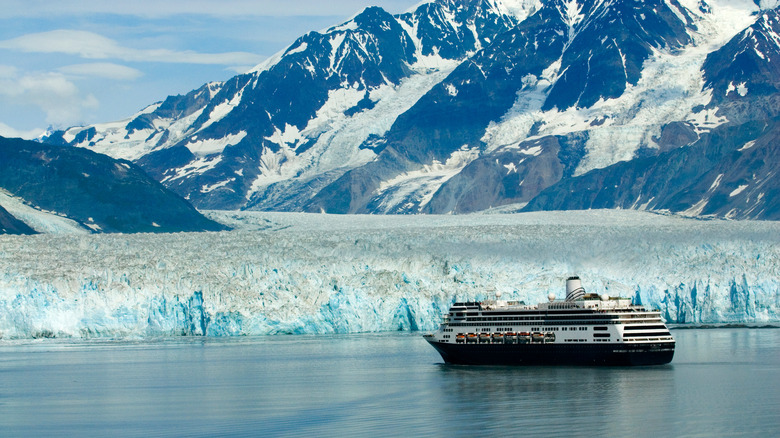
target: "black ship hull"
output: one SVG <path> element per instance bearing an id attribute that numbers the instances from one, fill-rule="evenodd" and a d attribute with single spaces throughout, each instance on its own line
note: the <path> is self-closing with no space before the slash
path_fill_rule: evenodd
<path id="1" fill-rule="evenodd" d="M 512 344 L 490 343 L 442 343 L 426 337 L 427 341 L 439 352 L 445 362 L 452 364 L 471 365 L 599 365 L 616 366 L 659 365 L 671 362 L 674 354 L 674 343 L 665 342 L 636 344 L 614 343 L 565 344 L 547 343 Z"/>

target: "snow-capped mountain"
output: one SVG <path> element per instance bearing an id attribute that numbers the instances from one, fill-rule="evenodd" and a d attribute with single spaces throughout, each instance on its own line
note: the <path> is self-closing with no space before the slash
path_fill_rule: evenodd
<path id="1" fill-rule="evenodd" d="M 127 161 L 114 159 L 85 149 L 50 145 L 18 139 L 0 138 L 0 234 L 120 232 L 127 233 L 142 232 L 215 231 L 225 227 L 204 217 L 187 202 L 149 177 L 137 166 Z"/>
<path id="2" fill-rule="evenodd" d="M 717 108 L 732 122 L 739 122 L 772 118 L 780 115 L 780 9 L 773 9 L 759 14 L 754 24 L 738 34 L 720 49 L 709 54 L 703 66 L 706 88 L 712 91 L 713 98 L 709 105 Z"/>
<path id="3" fill-rule="evenodd" d="M 705 114 L 717 109 L 717 116 L 727 118 L 729 122 L 711 130 L 697 133 L 694 121 L 663 126 L 661 137 L 667 135 L 672 147 L 664 153 L 620 163 L 573 178 L 562 180 L 541 193 L 528 206 L 528 210 L 550 209 L 619 208 L 663 209 L 693 215 L 710 215 L 739 219 L 751 218 L 780 219 L 780 181 L 776 171 L 780 157 L 780 18 L 776 9 L 760 14 L 753 25 L 741 32 L 719 49 L 708 54 L 703 66 L 705 90 L 713 95 L 707 106 L 694 108 L 694 114 Z M 681 148 L 673 147 L 675 142 L 688 145 Z"/>
<path id="4" fill-rule="evenodd" d="M 778 1 L 716 0 L 434 0 L 394 17 L 379 8 L 367 8 L 342 25 L 302 36 L 283 51 L 247 73 L 223 83 L 211 83 L 184 96 L 170 97 L 127 120 L 57 132 L 46 140 L 80 146 L 136 162 L 154 177 L 201 208 L 277 210 L 349 213 L 437 213 L 478 211 L 502 205 L 530 203 L 528 208 L 587 208 L 587 202 L 562 200 L 560 195 L 537 198 L 547 188 L 575 189 L 588 172 L 620 172 L 627 163 L 667 160 L 669 153 L 707 143 L 710 148 L 726 148 L 717 143 L 726 131 L 745 142 L 731 146 L 754 154 L 764 149 L 746 146 L 764 143 L 753 124 L 773 124 L 777 115 L 780 41 L 777 22 Z M 602 191 L 602 206 L 659 209 L 735 217 L 780 218 L 780 211 L 751 204 L 735 195 L 704 208 L 699 179 L 715 164 L 696 163 L 692 178 L 664 190 L 675 193 L 675 201 L 663 202 L 652 181 L 622 181 L 643 185 L 642 196 L 626 201 Z M 765 173 L 742 169 L 756 181 L 773 181 L 770 162 Z M 774 191 L 755 192 L 750 199 L 775 202 Z M 726 167 L 731 159 L 724 154 L 717 163 Z M 767 153 L 773 156 L 773 143 L 767 140 Z M 669 177 L 660 173 L 643 177 Z"/>

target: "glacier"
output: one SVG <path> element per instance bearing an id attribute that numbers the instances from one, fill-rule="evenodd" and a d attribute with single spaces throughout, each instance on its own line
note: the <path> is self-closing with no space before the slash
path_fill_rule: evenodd
<path id="1" fill-rule="evenodd" d="M 532 303 L 543 302 L 551 291 L 563 299 L 565 277 L 577 273 L 588 291 L 632 298 L 634 302 L 660 310 L 667 322 L 675 324 L 708 324 L 729 323 L 773 325 L 780 323 L 780 222 L 705 220 L 635 211 L 593 211 L 443 216 L 347 216 L 296 213 L 206 212 L 210 217 L 234 227 L 233 231 L 207 233 L 78 235 L 69 233 L 26 236 L 0 235 L 0 336 L 3 340 L 39 338 L 139 338 L 198 335 L 213 336 L 340 333 L 404 330 L 434 330 L 453 300 L 482 300 L 501 292 L 503 297 Z"/>

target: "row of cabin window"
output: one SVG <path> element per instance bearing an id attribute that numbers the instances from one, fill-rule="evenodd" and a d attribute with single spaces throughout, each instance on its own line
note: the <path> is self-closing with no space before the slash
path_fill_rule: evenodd
<path id="1" fill-rule="evenodd" d="M 520 317 L 516 316 L 496 317 L 474 317 L 468 316 L 464 318 L 470 321 L 531 321 L 552 320 L 556 320 L 560 321 L 565 320 L 604 321 L 616 320 L 617 318 L 612 316 L 596 315 L 583 315 L 561 316 L 549 316 L 541 315 L 539 316 Z M 459 319 L 465 317 L 454 316 L 454 318 Z"/>
<path id="2" fill-rule="evenodd" d="M 447 325 L 454 327 L 463 326 L 480 326 L 484 325 L 484 322 L 451 322 Z M 592 321 L 590 322 L 584 321 L 582 325 L 587 326 L 592 326 L 596 324 L 604 325 L 605 324 L 610 325 L 619 324 L 620 322 L 616 321 L 612 322 L 608 321 Z M 509 321 L 509 323 L 522 326 L 533 324 L 537 324 L 550 325 L 556 322 L 541 323 L 537 321 L 533 322 L 515 321 Z M 570 327 L 570 330 L 587 330 L 587 327 Z M 546 328 L 546 330 L 554 330 L 551 328 Z M 604 330 L 608 329 L 605 326 Z"/>
<path id="3" fill-rule="evenodd" d="M 547 331 L 587 331 L 588 327 L 532 327 L 528 330 L 534 332 Z M 510 332 L 515 330 L 511 327 L 498 327 L 494 328 L 486 327 L 481 327 L 481 332 L 489 332 L 493 331 L 498 332 Z M 607 327 L 593 327 L 593 330 L 607 330 Z M 478 324 L 450 324 L 453 325 L 457 325 L 461 326 L 468 325 L 475 326 Z M 452 332 L 454 329 L 445 329 L 444 332 Z"/>

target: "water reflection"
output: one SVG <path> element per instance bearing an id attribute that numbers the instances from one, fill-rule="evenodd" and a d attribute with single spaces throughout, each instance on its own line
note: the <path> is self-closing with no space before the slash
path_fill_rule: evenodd
<path id="1" fill-rule="evenodd" d="M 446 365 L 418 334 L 389 333 L 342 336 L 287 336 L 233 339 L 164 340 L 144 343 L 50 341 L 0 344 L 0 436 L 44 436 L 66 431 L 69 435 L 160 436 L 523 436 L 694 436 L 727 435 L 777 436 L 780 429 L 777 407 L 780 403 L 780 330 L 676 330 L 677 350 L 673 364 L 654 367 L 479 367 Z"/>
<path id="2" fill-rule="evenodd" d="M 595 433 L 610 435 L 621 435 L 634 428 L 635 424 L 626 424 L 626 419 L 640 417 L 650 403 L 655 411 L 664 409 L 664 403 L 673 393 L 672 366 L 638 368 L 552 367 L 475 367 L 440 365 L 440 374 L 449 384 L 442 386 L 442 415 L 456 418 L 468 416 L 470 421 L 462 423 L 457 430 L 475 432 L 488 430 L 501 435 L 515 428 L 533 434 L 591 435 Z"/>

